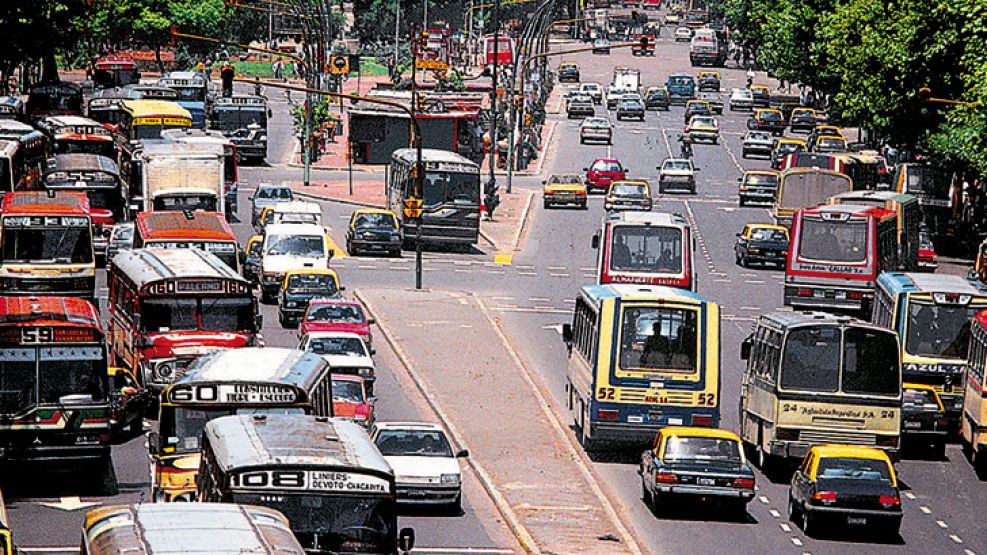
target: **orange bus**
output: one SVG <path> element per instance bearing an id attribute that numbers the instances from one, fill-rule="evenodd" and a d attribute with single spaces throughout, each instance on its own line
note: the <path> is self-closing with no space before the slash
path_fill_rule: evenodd
<path id="1" fill-rule="evenodd" d="M 239 274 L 239 244 L 232 228 L 222 215 L 217 213 L 188 211 L 161 211 L 159 212 L 142 212 L 136 216 L 134 242 L 133 248 L 161 248 L 174 249 L 195 247 L 213 254 Z"/>

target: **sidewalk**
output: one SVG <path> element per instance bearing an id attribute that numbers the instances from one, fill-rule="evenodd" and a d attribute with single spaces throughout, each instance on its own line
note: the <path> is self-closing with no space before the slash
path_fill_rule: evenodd
<path id="1" fill-rule="evenodd" d="M 464 293 L 391 289 L 357 290 L 357 296 L 376 318 L 381 332 L 457 442 L 470 451 L 469 462 L 527 551 L 534 553 L 639 553 L 638 548 L 583 460 L 566 437 L 566 432 L 551 406 L 478 300 L 472 294 Z"/>

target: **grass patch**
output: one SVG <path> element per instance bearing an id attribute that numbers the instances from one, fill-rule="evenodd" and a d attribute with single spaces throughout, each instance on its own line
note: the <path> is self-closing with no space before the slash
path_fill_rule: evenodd
<path id="1" fill-rule="evenodd" d="M 273 78 L 272 62 L 256 61 L 235 61 L 231 63 L 235 68 L 238 75 L 256 78 Z M 365 77 L 387 75 L 388 71 L 387 67 L 372 58 L 362 58 L 360 75 Z M 352 74 L 351 77 L 355 78 L 357 74 Z"/>

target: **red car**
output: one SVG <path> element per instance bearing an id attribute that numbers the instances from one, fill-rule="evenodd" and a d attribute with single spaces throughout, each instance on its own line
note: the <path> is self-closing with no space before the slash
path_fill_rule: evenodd
<path id="1" fill-rule="evenodd" d="M 589 168 L 584 168 L 586 175 L 586 184 L 589 189 L 598 189 L 605 192 L 611 183 L 615 181 L 625 180 L 627 171 L 618 160 L 600 158 L 595 160 Z"/>
<path id="2" fill-rule="evenodd" d="M 344 374 L 332 374 L 331 378 L 332 384 L 333 412 L 336 417 L 349 418 L 368 429 L 374 423 L 374 405 L 368 397 L 366 390 L 364 378 L 359 376 Z"/>
<path id="3" fill-rule="evenodd" d="M 352 333 L 364 338 L 369 348 L 372 344 L 372 335 L 370 327 L 376 320 L 366 317 L 363 306 L 354 300 L 322 298 L 311 301 L 299 327 L 299 337 L 314 332 L 321 332 L 330 331 Z"/>
<path id="4" fill-rule="evenodd" d="M 938 267 L 938 260 L 936 251 L 931 239 L 925 231 L 920 234 L 920 242 L 917 254 L 917 266 L 920 271 L 926 271 L 935 272 Z"/>

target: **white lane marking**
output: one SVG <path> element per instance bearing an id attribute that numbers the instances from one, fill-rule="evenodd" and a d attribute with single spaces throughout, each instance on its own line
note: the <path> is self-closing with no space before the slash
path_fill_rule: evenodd
<path id="1" fill-rule="evenodd" d="M 948 524 L 942 520 L 936 520 L 936 524 L 941 528 L 946 529 L 948 528 Z"/>
<path id="2" fill-rule="evenodd" d="M 752 284 L 764 284 L 767 282 L 763 280 L 745 280 L 745 283 Z"/>
<path id="3" fill-rule="evenodd" d="M 549 273 L 550 277 L 562 278 L 566 278 L 571 277 L 571 274 L 565 273 Z"/>
<path id="4" fill-rule="evenodd" d="M 538 297 L 529 297 L 528 300 L 532 302 L 550 302 L 550 298 Z"/>
<path id="5" fill-rule="evenodd" d="M 770 509 L 769 511 L 769 515 L 770 513 L 772 517 L 776 518 L 780 518 L 780 512 L 775 509 Z"/>
<path id="6" fill-rule="evenodd" d="M 783 531 L 787 533 L 791 532 L 791 526 L 785 523 L 780 523 L 780 526 Z"/>
<path id="7" fill-rule="evenodd" d="M 790 538 L 792 543 L 796 546 L 800 546 L 799 547 L 803 546 L 803 542 L 798 538 L 797 537 L 794 537 Z"/>
<path id="8" fill-rule="evenodd" d="M 523 276 L 537 276 L 537 273 L 535 272 L 524 272 L 520 271 L 519 270 L 518 275 Z"/>
<path id="9" fill-rule="evenodd" d="M 905 496 L 909 499 L 913 499 L 912 500 L 916 499 L 916 497 L 914 493 L 910 492 L 905 492 Z"/>
<path id="10" fill-rule="evenodd" d="M 931 513 L 931 509 L 928 507 L 924 505 L 920 505 L 919 508 L 919 510 L 926 514 L 930 514 Z"/>
<path id="11" fill-rule="evenodd" d="M 965 549 L 964 552 L 965 555 L 976 555 L 976 554 L 973 550 L 969 549 Z"/>
<path id="12" fill-rule="evenodd" d="M 764 504 L 768 504 L 769 502 L 769 500 L 767 496 L 761 495 L 758 500 Z"/>
<path id="13" fill-rule="evenodd" d="M 958 544 L 962 544 L 964 543 L 962 539 L 960 537 L 955 534 L 950 534 L 949 537 L 951 540 Z"/>

